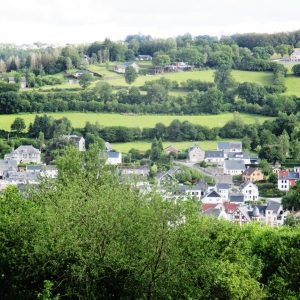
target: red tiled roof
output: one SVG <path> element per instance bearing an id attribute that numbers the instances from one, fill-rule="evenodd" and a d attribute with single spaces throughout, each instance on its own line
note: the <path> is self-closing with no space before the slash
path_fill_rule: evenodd
<path id="1" fill-rule="evenodd" d="M 240 206 L 240 204 L 228 203 L 224 203 L 225 212 L 228 213 L 233 213 L 233 212 L 236 208 Z"/>
<path id="2" fill-rule="evenodd" d="M 204 211 L 211 208 L 215 208 L 218 204 L 216 203 L 212 204 L 214 203 L 211 203 L 207 204 L 202 204 L 202 210 Z"/>
<path id="3" fill-rule="evenodd" d="M 286 171 L 280 170 L 278 176 L 281 177 L 288 177 L 289 176 L 289 172 L 287 169 Z"/>

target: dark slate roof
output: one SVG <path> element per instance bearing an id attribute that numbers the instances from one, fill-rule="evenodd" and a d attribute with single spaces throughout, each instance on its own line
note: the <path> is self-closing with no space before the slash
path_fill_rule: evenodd
<path id="1" fill-rule="evenodd" d="M 225 149 L 223 150 L 227 149 L 231 149 L 230 148 L 229 142 L 218 142 L 218 149 Z"/>
<path id="2" fill-rule="evenodd" d="M 26 166 L 26 171 L 41 171 L 42 170 L 42 166 Z"/>
<path id="3" fill-rule="evenodd" d="M 214 197 L 218 198 L 222 196 L 218 195 L 220 194 L 218 193 L 214 190 L 212 191 L 205 196 L 206 197 Z"/>
<path id="4" fill-rule="evenodd" d="M 209 158 L 213 157 L 214 158 L 218 157 L 220 158 L 224 158 L 224 152 L 222 151 L 205 151 L 205 158 Z"/>
<path id="5" fill-rule="evenodd" d="M 242 143 L 240 142 L 229 142 L 230 148 L 231 149 L 238 148 L 242 148 Z"/>
<path id="6" fill-rule="evenodd" d="M 106 155 L 110 158 L 117 158 L 122 154 L 119 152 L 105 152 Z"/>
<path id="7" fill-rule="evenodd" d="M 229 152 L 228 155 L 228 159 L 250 159 L 250 156 L 248 152 Z"/>
<path id="8" fill-rule="evenodd" d="M 198 144 L 194 144 L 194 146 L 190 147 L 188 151 L 189 152 L 193 150 L 194 148 L 199 147 L 201 149 L 199 145 Z"/>
<path id="9" fill-rule="evenodd" d="M 230 189 L 231 187 L 231 185 L 227 183 L 219 183 L 216 185 L 218 190 L 223 189 Z"/>
<path id="10" fill-rule="evenodd" d="M 280 203 L 270 201 L 268 204 L 267 208 L 266 209 L 266 210 L 270 210 L 277 213 L 281 205 Z"/>
<path id="11" fill-rule="evenodd" d="M 289 172 L 289 179 L 299 179 L 299 173 L 295 172 Z"/>
<path id="12" fill-rule="evenodd" d="M 225 163 L 226 169 L 231 170 L 243 170 L 245 169 L 245 165 L 243 160 L 225 160 Z"/>
<path id="13" fill-rule="evenodd" d="M 232 202 L 243 203 L 244 201 L 244 195 L 241 193 L 237 193 L 235 194 L 231 194 L 230 197 L 230 202 Z"/>

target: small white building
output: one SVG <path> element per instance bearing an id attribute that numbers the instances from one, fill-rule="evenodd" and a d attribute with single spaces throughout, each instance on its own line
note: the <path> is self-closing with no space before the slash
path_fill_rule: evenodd
<path id="1" fill-rule="evenodd" d="M 234 175 L 238 175 L 242 174 L 245 169 L 246 169 L 245 164 L 243 160 L 225 160 L 224 165 L 224 172 L 225 174 Z"/>
<path id="2" fill-rule="evenodd" d="M 250 181 L 249 181 L 245 183 L 241 190 L 244 195 L 244 201 L 257 201 L 258 199 L 259 193 L 258 188 L 255 184 Z"/>
<path id="3" fill-rule="evenodd" d="M 205 155 L 205 151 L 201 149 L 201 147 L 197 144 L 196 143 L 193 147 L 189 148 L 188 153 L 188 160 L 192 162 L 199 162 L 204 160 Z"/>
<path id="4" fill-rule="evenodd" d="M 64 138 L 66 138 L 71 141 L 75 143 L 76 147 L 80 150 L 78 151 L 84 151 L 86 150 L 85 145 L 85 139 L 82 137 L 80 137 L 76 135 L 63 135 Z"/>
<path id="5" fill-rule="evenodd" d="M 231 191 L 231 185 L 227 183 L 219 183 L 216 185 L 217 191 L 221 196 L 223 200 L 223 201 L 227 201 L 229 198 L 229 194 Z"/>
<path id="6" fill-rule="evenodd" d="M 250 157 L 249 153 L 247 152 L 230 152 L 227 154 L 228 160 L 243 160 L 244 162 L 244 164 L 251 164 Z"/>
<path id="7" fill-rule="evenodd" d="M 208 203 L 223 203 L 223 201 L 222 197 L 219 193 L 214 190 L 210 192 L 207 195 L 202 198 L 202 202 L 203 204 Z"/>
<path id="8" fill-rule="evenodd" d="M 223 167 L 224 162 L 225 158 L 224 152 L 222 151 L 205 151 L 205 156 L 204 161 L 208 164 L 215 164 L 221 167 Z"/>
<path id="9" fill-rule="evenodd" d="M 107 164 L 114 165 L 121 164 L 122 162 L 122 156 L 121 152 L 107 152 L 100 154 L 107 157 L 106 165 Z"/>
<path id="10" fill-rule="evenodd" d="M 290 61 L 296 62 L 300 62 L 300 51 L 294 51 L 290 56 Z"/>

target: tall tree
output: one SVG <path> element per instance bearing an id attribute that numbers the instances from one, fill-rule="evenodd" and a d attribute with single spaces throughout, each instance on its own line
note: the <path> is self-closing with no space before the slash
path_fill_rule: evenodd
<path id="1" fill-rule="evenodd" d="M 25 122 L 23 118 L 17 117 L 11 125 L 11 130 L 15 131 L 18 135 L 19 134 L 26 128 L 26 126 Z"/>
<path id="2" fill-rule="evenodd" d="M 131 84 L 137 79 L 138 75 L 136 71 L 133 66 L 128 66 L 127 68 L 126 66 L 125 73 L 125 79 L 126 83 L 130 85 Z"/>

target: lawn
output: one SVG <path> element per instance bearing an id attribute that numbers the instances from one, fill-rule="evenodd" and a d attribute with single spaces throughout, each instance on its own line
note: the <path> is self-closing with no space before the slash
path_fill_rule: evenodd
<path id="1" fill-rule="evenodd" d="M 178 119 L 181 121 L 187 120 L 194 124 L 198 124 L 210 127 L 221 127 L 225 125 L 225 123 L 233 118 L 233 114 L 228 113 L 217 115 L 189 116 L 179 116 L 171 115 L 167 116 L 163 115 L 130 115 L 114 114 L 90 113 L 64 112 L 66 113 L 47 113 L 47 115 L 51 115 L 56 119 L 66 117 L 71 121 L 73 127 L 82 128 L 84 127 L 86 122 L 88 121 L 92 123 L 98 122 L 102 126 L 116 126 L 139 127 L 141 128 L 146 127 L 154 127 L 156 123 L 160 122 L 169 125 L 174 119 Z M 14 115 L 0 115 L 0 129 L 9 130 L 11 125 L 16 117 L 20 117 L 24 119 L 27 126 L 34 121 L 35 114 L 16 114 Z M 264 116 L 247 114 L 241 113 L 240 115 L 246 124 L 255 122 L 256 118 L 261 123 L 270 118 Z"/>
<path id="2" fill-rule="evenodd" d="M 191 147 L 196 143 L 198 143 L 200 147 L 204 150 L 217 150 L 217 141 L 202 141 L 198 142 L 196 141 L 176 142 L 164 141 L 163 144 L 164 148 L 169 147 L 167 146 L 171 145 L 175 146 L 178 150 L 184 150 L 190 147 Z M 129 150 L 133 148 L 137 149 L 143 152 L 149 149 L 151 149 L 151 141 L 147 142 L 145 141 L 141 141 L 139 142 L 117 143 L 111 143 L 115 150 L 116 150 L 123 153 L 128 153 Z"/>

